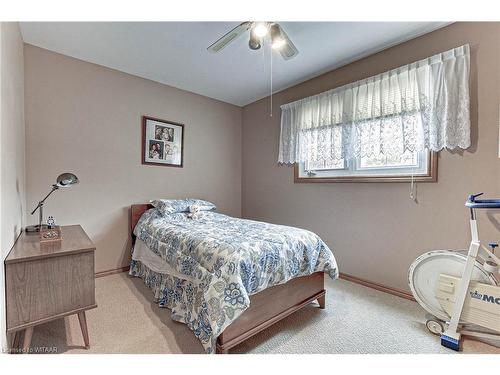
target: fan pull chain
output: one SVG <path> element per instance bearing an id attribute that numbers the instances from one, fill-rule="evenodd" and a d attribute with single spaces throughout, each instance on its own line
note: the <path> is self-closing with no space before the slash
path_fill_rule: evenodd
<path id="1" fill-rule="evenodd" d="M 411 175 L 410 190 L 410 199 L 416 202 L 416 192 L 417 194 L 416 188 L 416 184 L 414 178 L 414 169 L 413 167 Z"/>
<path id="2" fill-rule="evenodd" d="M 270 92 L 271 90 L 270 97 L 270 117 L 274 116 L 273 115 L 273 56 L 272 49 L 270 49 L 270 64 L 271 68 L 270 75 Z"/>

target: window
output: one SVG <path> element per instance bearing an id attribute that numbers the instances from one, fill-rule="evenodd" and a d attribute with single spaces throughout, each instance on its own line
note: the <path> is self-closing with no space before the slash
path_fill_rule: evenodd
<path id="1" fill-rule="evenodd" d="M 360 181 L 364 182 L 393 181 L 437 181 L 437 152 L 444 150 L 466 149 L 470 147 L 470 109 L 469 86 L 470 56 L 469 45 L 464 45 L 404 66 L 312 96 L 282 105 L 278 160 L 279 164 L 295 164 L 295 181 L 301 182 Z"/>
<path id="2" fill-rule="evenodd" d="M 436 181 L 436 155 L 426 150 L 422 151 L 415 150 L 411 151 L 404 147 L 405 138 L 411 133 L 402 131 L 397 117 L 382 119 L 371 119 L 363 121 L 358 130 L 351 135 L 356 138 L 354 142 L 359 148 L 359 156 L 348 158 L 344 157 L 343 147 L 348 147 L 343 144 L 343 137 L 342 126 L 326 126 L 314 129 L 307 129 L 302 132 L 300 144 L 303 149 L 302 156 L 303 162 L 299 162 L 296 169 L 295 178 L 296 182 L 357 182 L 383 182 L 406 181 Z M 416 127 L 420 127 L 420 114 L 416 112 L 406 116 L 405 122 Z M 340 150 L 332 155 L 329 149 Z"/>
<path id="3" fill-rule="evenodd" d="M 399 158 L 391 158 L 379 155 L 370 157 L 363 157 L 346 161 L 342 160 L 329 165 L 316 165 L 305 162 L 296 164 L 295 169 L 295 182 L 402 182 L 411 181 L 413 176 L 414 181 L 422 181 L 432 182 L 437 180 L 437 154 L 427 151 L 422 151 L 418 152 L 408 153 Z"/>

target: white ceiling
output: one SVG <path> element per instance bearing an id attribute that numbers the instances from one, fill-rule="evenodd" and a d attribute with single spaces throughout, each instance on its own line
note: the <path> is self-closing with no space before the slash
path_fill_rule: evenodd
<path id="1" fill-rule="evenodd" d="M 80 59 L 240 106 L 247 104 L 270 95 L 270 46 L 254 52 L 248 48 L 248 35 L 244 35 L 217 54 L 209 53 L 205 48 L 239 23 L 235 22 L 76 22 L 22 22 L 21 26 L 24 42 Z M 276 92 L 348 63 L 449 24 L 442 22 L 281 22 L 283 27 L 300 52 L 294 59 L 285 62 L 278 53 L 273 52 L 273 87 Z"/>

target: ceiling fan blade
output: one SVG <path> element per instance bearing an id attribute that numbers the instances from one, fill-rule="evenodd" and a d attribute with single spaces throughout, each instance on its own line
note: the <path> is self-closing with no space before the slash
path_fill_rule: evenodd
<path id="1" fill-rule="evenodd" d="M 285 60 L 289 60 L 293 58 L 298 55 L 299 51 L 290 39 L 284 30 L 282 26 L 281 29 L 281 34 L 283 38 L 284 38 L 286 43 L 279 49 L 279 51 L 281 55 Z"/>
<path id="2" fill-rule="evenodd" d="M 224 48 L 230 43 L 236 39 L 245 32 L 249 30 L 252 26 L 252 22 L 244 22 L 239 25 L 227 33 L 206 49 L 212 53 L 216 53 L 220 51 Z"/>

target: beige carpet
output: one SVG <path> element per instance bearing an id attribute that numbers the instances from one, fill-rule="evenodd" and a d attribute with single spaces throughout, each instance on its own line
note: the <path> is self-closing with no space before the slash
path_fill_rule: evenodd
<path id="1" fill-rule="evenodd" d="M 231 353 L 455 353 L 440 346 L 438 337 L 429 333 L 424 325 L 424 311 L 415 303 L 343 280 L 332 281 L 328 279 L 326 283 L 327 293 L 327 310 L 320 310 L 313 303 L 233 349 Z M 85 351 L 77 317 L 73 316 L 36 327 L 31 346 L 57 347 L 58 353 L 202 353 L 202 346 L 187 327 L 170 319 L 169 310 L 160 308 L 152 302 L 152 294 L 140 279 L 130 277 L 124 273 L 96 279 L 96 292 L 98 308 L 87 312 L 91 346 L 90 350 Z M 464 353 L 500 353 L 500 349 L 477 341 L 465 340 Z"/>

